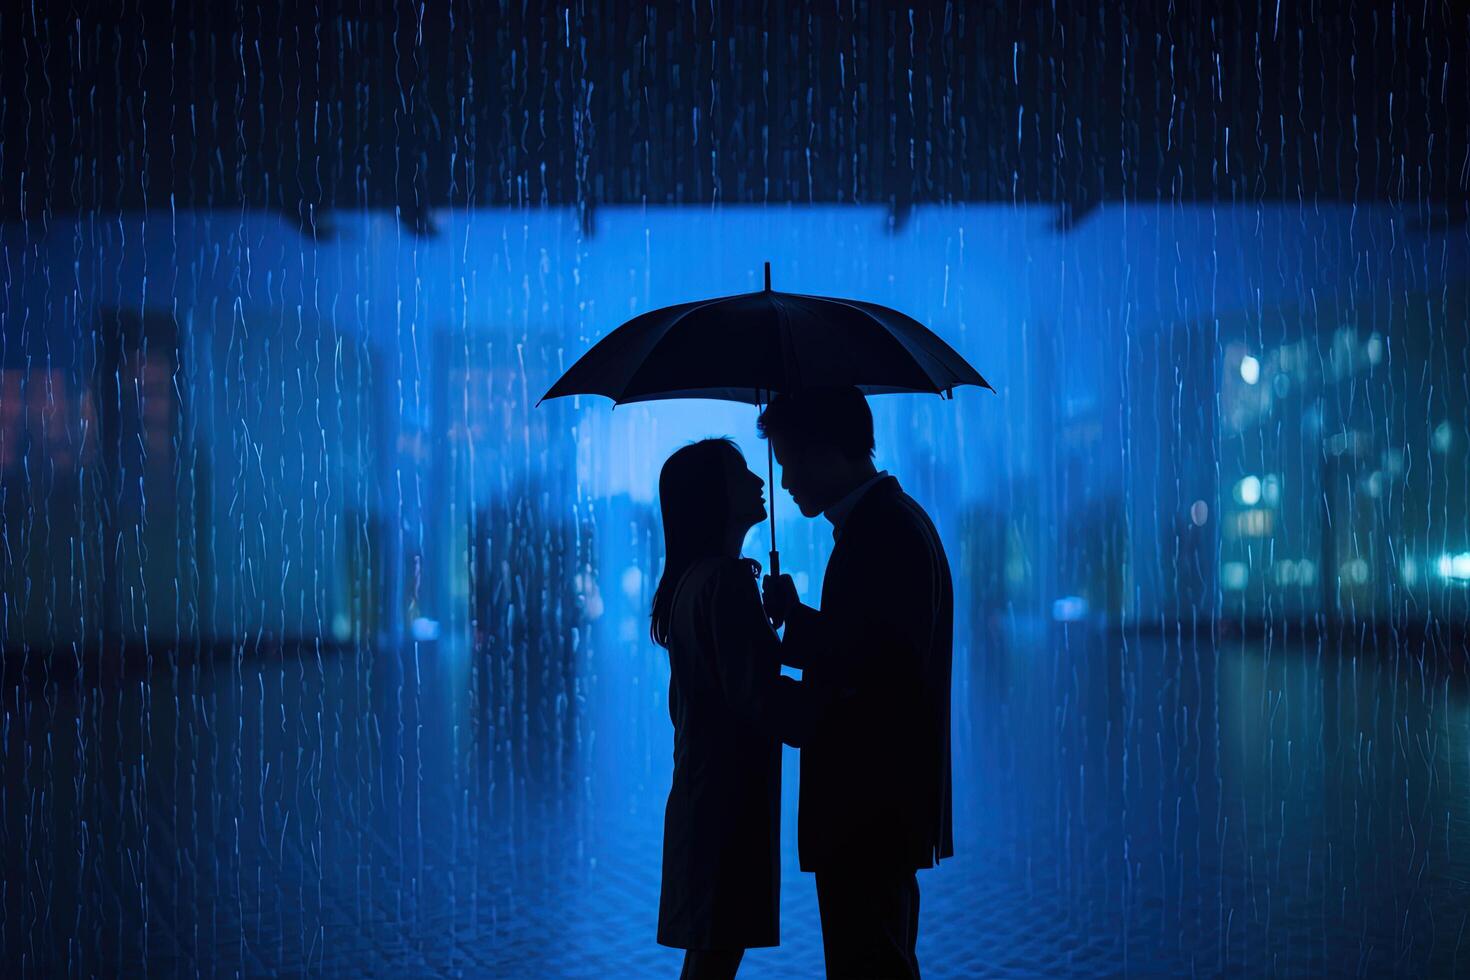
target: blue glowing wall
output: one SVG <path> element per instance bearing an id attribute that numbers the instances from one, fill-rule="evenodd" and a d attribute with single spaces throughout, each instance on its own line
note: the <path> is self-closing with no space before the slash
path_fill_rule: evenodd
<path id="1" fill-rule="evenodd" d="M 1017 863 L 1050 857 L 1084 878 L 1100 851 L 1070 831 L 1145 819 L 1180 804 L 1139 786 L 1131 765 L 1166 765 L 1159 738 L 1176 723 L 1213 724 L 1218 738 L 1174 747 L 1198 820 L 1225 810 L 1231 773 L 1254 772 L 1278 745 L 1253 742 L 1251 716 L 1274 702 L 1266 675 L 1215 663 L 1205 638 L 1228 631 L 1391 630 L 1419 657 L 1465 626 L 1470 568 L 1470 413 L 1465 362 L 1467 237 L 1461 232 L 1406 232 L 1391 207 L 1129 205 L 1103 208 L 1062 234 L 1049 208 L 917 207 L 896 228 L 883 208 L 601 208 L 591 235 L 571 209 L 438 211 L 436 234 L 416 238 L 389 214 L 339 216 L 333 240 L 313 243 L 273 213 L 156 212 L 5 228 L 0 265 L 0 458 L 4 491 L 4 635 L 8 670 L 58 678 L 67 669 L 230 667 L 232 682 L 195 738 L 239 713 L 260 725 L 258 746 L 236 745 L 236 781 L 203 797 L 252 815 L 263 863 L 290 826 L 329 827 L 331 804 L 300 795 L 316 779 L 343 793 L 346 827 L 366 809 L 388 820 L 382 840 L 473 849 L 479 834 L 586 849 L 619 826 L 634 840 L 655 841 L 669 768 L 665 656 L 646 639 L 646 610 L 659 565 L 656 470 L 677 445 L 712 433 L 733 435 L 765 474 L 751 408 L 706 401 L 613 408 L 596 398 L 534 404 L 560 371 L 621 320 L 658 305 L 757 288 L 767 259 L 778 289 L 859 297 L 899 307 L 931 326 L 981 370 L 998 391 L 874 398 L 879 458 L 933 512 L 956 571 L 956 825 L 970 848 L 1020 825 Z M 813 596 L 832 539 L 776 495 L 783 566 Z M 393 885 L 352 888 L 428 903 L 411 885 L 434 861 L 396 856 Z M 290 691 L 339 674 L 348 705 L 284 705 Z M 1150 658 L 1142 636 L 1184 634 L 1194 672 Z M 595 806 L 600 823 L 553 839 L 549 815 Z M 85 869 L 98 857 L 61 836 L 50 851 Z M 264 731 L 295 732 L 302 744 L 274 755 Z M 291 871 L 304 889 L 328 873 L 309 862 Z M 755 528 L 746 552 L 764 559 L 766 527 Z M 253 865 L 237 851 L 230 872 L 245 882 Z M 1051 832 L 1021 819 L 1038 811 L 1056 820 Z M 1328 709 L 1307 698 L 1309 731 Z"/>

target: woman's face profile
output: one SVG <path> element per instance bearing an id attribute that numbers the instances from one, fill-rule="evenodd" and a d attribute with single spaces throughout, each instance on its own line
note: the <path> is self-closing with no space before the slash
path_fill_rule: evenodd
<path id="1" fill-rule="evenodd" d="M 730 504 L 731 524 L 742 534 L 752 526 L 765 520 L 767 515 L 764 494 L 765 481 L 747 467 L 742 456 L 735 450 L 726 454 L 726 486 L 727 498 Z"/>

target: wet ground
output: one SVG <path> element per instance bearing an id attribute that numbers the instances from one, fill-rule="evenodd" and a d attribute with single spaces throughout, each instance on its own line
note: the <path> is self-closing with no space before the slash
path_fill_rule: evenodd
<path id="1" fill-rule="evenodd" d="M 576 739 L 546 756 L 515 752 L 518 718 L 480 717 L 466 659 L 426 644 L 415 650 L 334 654 L 190 668 L 98 688 L 16 686 L 3 691 L 3 957 L 12 975 L 257 975 L 676 976 L 680 954 L 654 945 L 660 827 L 670 736 L 658 671 L 632 685 L 609 669 L 577 712 Z M 956 667 L 956 859 L 922 875 L 921 958 L 926 975 L 1463 975 L 1470 967 L 1470 709 L 1460 648 L 1416 639 L 1319 642 L 1282 629 L 1259 639 L 1216 639 L 1186 628 L 1164 636 L 1054 628 L 1024 638 L 1011 631 Z M 822 959 L 812 880 L 794 867 L 796 753 L 787 750 L 783 946 L 750 953 L 742 976 L 818 976 Z"/>

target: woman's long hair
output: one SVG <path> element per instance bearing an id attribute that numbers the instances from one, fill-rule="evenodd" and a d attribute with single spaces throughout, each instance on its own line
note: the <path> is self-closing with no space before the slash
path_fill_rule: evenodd
<path id="1" fill-rule="evenodd" d="M 663 465 L 658 482 L 665 554 L 663 570 L 654 594 L 651 611 L 650 636 L 659 646 L 668 647 L 675 591 L 685 572 L 699 559 L 720 555 L 730 519 L 727 479 L 728 455 L 732 453 L 744 463 L 738 448 L 729 438 L 711 438 L 692 443 L 675 451 Z"/>

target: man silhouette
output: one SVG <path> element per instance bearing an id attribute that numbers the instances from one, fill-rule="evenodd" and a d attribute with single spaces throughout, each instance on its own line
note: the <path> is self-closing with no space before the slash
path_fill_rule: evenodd
<path id="1" fill-rule="evenodd" d="M 803 682 L 841 694 L 801 750 L 798 843 L 801 869 L 815 873 L 828 977 L 919 977 L 916 953 L 919 898 L 916 871 L 952 855 L 950 725 L 953 590 L 948 560 L 931 520 L 891 475 L 875 470 L 872 415 L 860 390 L 846 388 L 806 392 L 776 398 L 757 422 L 782 468 L 782 482 L 805 517 L 827 516 L 836 540 L 824 577 L 819 611 L 801 603 L 790 576 L 767 577 L 762 590 L 767 613 L 778 626 L 784 622 L 783 661 L 803 670 Z"/>

